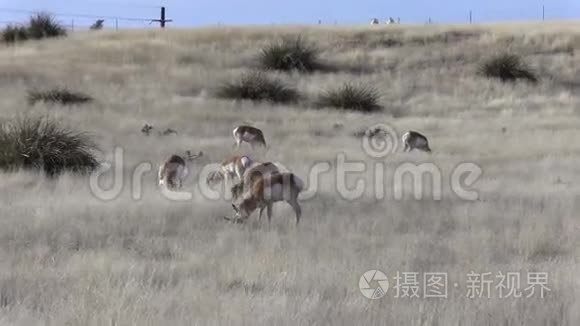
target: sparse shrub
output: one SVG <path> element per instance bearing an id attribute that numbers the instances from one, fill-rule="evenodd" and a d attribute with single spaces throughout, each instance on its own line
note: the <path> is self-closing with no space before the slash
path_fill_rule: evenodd
<path id="1" fill-rule="evenodd" d="M 30 39 L 39 39 L 64 36 L 67 34 L 66 29 L 59 23 L 48 13 L 40 13 L 31 17 L 27 25 L 9 25 L 2 30 L 2 38 L 5 43 L 14 43 L 18 41 L 24 41 Z"/>
<path id="2" fill-rule="evenodd" d="M 374 112 L 382 109 L 379 103 L 380 95 L 375 88 L 368 86 L 356 85 L 349 83 L 344 83 L 341 87 L 327 91 L 320 95 L 316 104 L 319 107 L 334 107 L 336 108 L 354 110 L 364 112 Z"/>
<path id="3" fill-rule="evenodd" d="M 489 78 L 497 78 L 504 82 L 512 82 L 521 79 L 534 83 L 538 82 L 538 78 L 534 71 L 522 60 L 520 56 L 512 54 L 502 54 L 489 59 L 482 64 L 479 69 L 479 73 Z"/>
<path id="4" fill-rule="evenodd" d="M 76 132 L 67 128 L 62 127 L 54 121 L 41 118 L 25 118 L 10 124 L 4 124 L 0 130 L 0 170 L 12 171 L 19 168 L 41 170 L 51 177 L 66 171 L 84 173 L 92 171 L 99 166 L 94 154 L 98 149 L 86 134 Z"/>
<path id="5" fill-rule="evenodd" d="M 28 95 L 28 102 L 32 105 L 39 101 L 55 103 L 66 105 L 82 104 L 84 103 L 91 102 L 93 98 L 85 94 L 71 91 L 64 89 L 54 89 L 42 91 L 30 91 Z"/>
<path id="6" fill-rule="evenodd" d="M 103 19 L 99 19 L 96 21 L 90 26 L 90 30 L 99 30 L 103 29 L 104 25 L 104 21 Z"/>
<path id="7" fill-rule="evenodd" d="M 31 39 L 39 39 L 66 36 L 66 29 L 59 23 L 53 18 L 53 16 L 47 13 L 40 13 L 31 17 L 29 21 L 28 29 L 28 33 Z"/>
<path id="8" fill-rule="evenodd" d="M 29 37 L 27 28 L 25 26 L 15 25 L 7 25 L 2 32 L 2 40 L 7 43 L 14 43 L 20 41 L 24 41 L 28 39 Z"/>
<path id="9" fill-rule="evenodd" d="M 298 100 L 299 96 L 298 92 L 294 89 L 286 85 L 281 81 L 277 79 L 271 78 L 264 74 L 259 72 L 252 72 L 242 75 L 238 81 L 228 82 L 219 87 L 216 92 L 217 97 L 229 99 L 242 99 L 258 101 L 267 101 L 279 103 L 283 103 L 294 102 Z"/>
<path id="10" fill-rule="evenodd" d="M 310 72 L 323 68 L 318 58 L 318 50 L 304 41 L 299 37 L 293 39 L 285 39 L 273 44 L 271 44 L 261 50 L 259 57 L 259 61 L 261 68 L 268 70 L 290 71 L 295 70 L 303 72 Z"/>

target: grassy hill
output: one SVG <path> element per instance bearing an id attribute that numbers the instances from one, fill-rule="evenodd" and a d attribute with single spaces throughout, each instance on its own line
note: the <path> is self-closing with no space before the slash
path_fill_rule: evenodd
<path id="1" fill-rule="evenodd" d="M 123 173 L 114 177 L 124 186 L 109 201 L 95 192 L 88 177 L 68 173 L 54 179 L 29 170 L 0 173 L 0 324 L 27 325 L 188 325 L 247 324 L 270 325 L 379 325 L 577 325 L 580 321 L 579 244 L 580 148 L 578 127 L 580 122 L 580 26 L 572 22 L 541 24 L 501 24 L 485 26 L 404 26 L 217 28 L 182 30 L 76 33 L 66 38 L 0 46 L 0 118 L 6 122 L 23 117 L 48 117 L 66 127 L 89 134 L 101 150 L 97 160 L 111 163 L 116 148 L 123 148 L 122 157 L 115 158 Z M 272 225 L 254 215 L 246 225 L 230 225 L 221 218 L 232 213 L 228 199 L 211 200 L 200 196 L 201 173 L 206 165 L 219 162 L 233 153 L 231 130 L 243 122 L 263 129 L 269 149 L 252 151 L 245 145 L 242 151 L 257 160 L 279 162 L 311 185 L 311 167 L 327 162 L 331 172 L 321 174 L 315 194 L 302 201 L 302 223 L 295 228 L 293 213 L 286 204 L 275 205 Z M 259 51 L 286 37 L 300 36 L 307 46 L 316 48 L 324 68 L 310 73 L 263 71 L 264 75 L 296 91 L 297 99 L 284 103 L 216 98 L 221 87 L 258 68 Z M 416 130 L 428 136 L 433 154 L 396 151 L 377 160 L 365 152 L 360 134 L 377 123 L 388 124 L 399 138 L 406 130 Z M 156 168 L 169 155 L 189 150 L 206 154 L 192 164 L 185 189 L 195 191 L 194 199 L 178 202 L 166 199 L 156 188 Z M 371 113 L 317 106 L 320 96 L 347 83 L 377 91 L 379 111 Z M 537 82 L 504 82 L 478 73 L 485 60 L 504 53 L 517 54 L 541 80 Z M 521 291 L 528 287 L 528 271 L 549 273 L 547 297 L 499 298 L 497 273 L 521 272 Z M 396 168 L 405 163 L 432 163 L 441 173 L 441 200 L 430 198 L 437 185 L 426 181 L 423 199 L 414 199 L 412 179 L 401 182 L 395 176 Z M 483 173 L 469 189 L 478 191 L 478 200 L 463 200 L 451 187 L 456 166 L 466 162 L 479 166 Z M 91 96 L 94 101 L 72 106 L 43 102 L 29 103 L 28 92 L 62 89 Z M 381 300 L 368 300 L 359 291 L 359 277 L 376 268 L 389 276 L 390 288 Z M 336 175 L 341 157 L 363 164 L 366 171 L 346 177 L 347 189 L 353 189 L 358 178 L 366 184 L 362 195 L 349 199 Z M 426 271 L 448 273 L 448 298 L 424 298 L 423 275 Z M 396 298 L 396 272 L 418 272 L 419 298 Z M 484 288 L 483 298 L 470 298 L 469 274 L 490 272 L 491 292 Z M 140 130 L 146 122 L 155 128 L 147 137 Z M 383 180 L 384 197 L 377 194 L 376 179 Z M 151 170 L 140 177 L 135 170 L 149 165 Z M 105 186 L 113 180 L 109 173 L 100 180 Z M 158 135 L 169 127 L 178 134 Z M 395 198 L 401 188 L 405 198 Z M 140 178 L 143 186 L 132 186 Z"/>

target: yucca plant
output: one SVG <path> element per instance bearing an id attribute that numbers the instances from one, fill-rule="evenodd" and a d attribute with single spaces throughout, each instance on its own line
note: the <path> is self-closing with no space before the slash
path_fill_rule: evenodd
<path id="1" fill-rule="evenodd" d="M 262 49 L 259 56 L 259 62 L 262 69 L 270 70 L 289 71 L 295 70 L 302 72 L 311 72 L 322 67 L 318 58 L 318 50 L 314 47 L 306 43 L 300 36 L 294 39 L 285 39 L 269 45 Z"/>
<path id="2" fill-rule="evenodd" d="M 272 78 L 261 72 L 250 72 L 242 75 L 239 79 L 232 82 L 227 82 L 220 86 L 215 92 L 217 97 L 229 99 L 241 99 L 259 101 L 268 101 L 278 103 L 296 102 L 299 98 L 299 94 L 294 88 L 290 87 L 278 79 Z"/>
<path id="3" fill-rule="evenodd" d="M 373 87 L 361 85 L 357 85 L 350 83 L 346 83 L 337 88 L 328 90 L 322 93 L 315 104 L 319 107 L 332 107 L 342 109 L 353 110 L 363 112 L 374 112 L 382 109 L 381 105 L 379 104 L 380 96 L 379 92 Z"/>
<path id="4" fill-rule="evenodd" d="M 531 68 L 522 60 L 520 56 L 513 54 L 502 54 L 491 58 L 484 62 L 479 68 L 479 73 L 484 76 L 490 78 L 497 78 L 504 82 L 512 82 L 520 79 L 535 83 L 539 81 L 538 77 L 532 68 Z"/>
<path id="5" fill-rule="evenodd" d="M 24 41 L 28 39 L 29 37 L 28 33 L 28 29 L 24 26 L 18 25 L 7 25 L 2 31 L 2 40 L 7 43 L 14 43 L 20 41 Z"/>
<path id="6" fill-rule="evenodd" d="M 21 168 L 45 171 L 48 176 L 54 176 L 66 171 L 85 173 L 92 171 L 98 167 L 98 162 L 95 157 L 95 152 L 99 150 L 88 135 L 60 126 L 57 122 L 42 118 L 24 118 L 12 123 L 4 123 L 0 130 L 0 169 L 11 171 Z"/>
<path id="7" fill-rule="evenodd" d="M 31 39 L 39 39 L 57 37 L 66 36 L 67 33 L 65 28 L 58 22 L 54 18 L 51 14 L 47 13 L 40 13 L 31 17 L 29 21 L 28 28 L 28 33 Z"/>
<path id="8" fill-rule="evenodd" d="M 93 98 L 85 94 L 79 92 L 75 92 L 68 90 L 64 88 L 53 89 L 40 91 L 29 91 L 28 96 L 28 102 L 32 105 L 39 101 L 53 103 L 58 103 L 64 105 L 68 105 L 81 104 L 91 102 Z"/>

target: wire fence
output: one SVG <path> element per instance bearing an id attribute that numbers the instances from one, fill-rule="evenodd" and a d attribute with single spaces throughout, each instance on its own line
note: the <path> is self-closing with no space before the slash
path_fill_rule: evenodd
<path id="1" fill-rule="evenodd" d="M 81 13 L 45 10 L 36 10 L 0 7 L 0 28 L 10 25 L 17 25 L 26 24 L 30 16 L 42 12 L 50 13 L 63 26 L 72 32 L 89 30 L 97 21 L 101 21 L 100 28 L 110 30 L 138 28 L 154 28 L 165 27 L 165 24 L 173 21 L 165 17 L 165 8 L 161 6 L 145 5 L 137 3 L 96 0 L 88 0 L 83 2 L 83 6 L 99 5 L 107 11 L 139 13 L 140 16 L 131 16 L 108 14 Z M 408 20 L 403 16 L 394 15 L 397 23 L 408 24 L 472 23 L 473 24 L 489 22 L 523 20 L 530 20 L 537 21 L 574 18 L 574 12 L 569 8 L 544 5 L 542 6 L 531 6 L 524 8 L 492 8 L 472 10 L 453 8 L 446 9 L 446 17 L 428 16 L 421 18 L 413 17 Z M 373 17 L 366 19 L 354 20 L 334 19 L 326 17 L 326 19 L 319 19 L 309 22 L 302 23 L 317 25 L 340 25 L 367 24 Z M 211 22 L 205 21 L 203 22 L 192 22 L 190 26 L 203 25 L 225 26 L 229 25 L 227 21 L 219 21 Z M 381 24 L 388 22 L 388 17 L 378 18 Z M 274 22 L 265 22 L 266 25 L 279 25 Z M 179 8 L 173 8 L 174 12 L 180 12 Z M 236 25 L 243 25 L 243 23 L 231 22 Z M 187 26 L 182 23 L 181 26 Z"/>
<path id="2" fill-rule="evenodd" d="M 165 8 L 160 6 L 139 6 L 142 8 L 147 8 L 151 15 L 150 17 L 137 17 L 109 15 L 64 12 L 47 10 L 33 10 L 13 8 L 6 8 L 0 7 L 0 18 L 5 17 L 10 17 L 10 19 L 0 19 L 0 27 L 5 27 L 9 25 L 25 25 L 32 16 L 41 13 L 47 13 L 54 17 L 57 22 L 70 31 L 77 31 L 88 30 L 98 25 L 101 29 L 110 29 L 115 30 L 133 28 L 150 28 L 157 27 L 171 21 L 165 18 Z"/>

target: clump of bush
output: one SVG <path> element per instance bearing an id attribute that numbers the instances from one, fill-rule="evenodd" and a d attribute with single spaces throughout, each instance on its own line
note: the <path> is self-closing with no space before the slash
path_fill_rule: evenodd
<path id="1" fill-rule="evenodd" d="M 252 72 L 243 74 L 237 81 L 225 83 L 216 90 L 216 96 L 221 98 L 230 99 L 239 99 L 259 101 L 268 101 L 276 103 L 285 103 L 294 102 L 299 99 L 299 94 L 294 88 L 290 87 L 280 80 L 272 78 L 261 72 Z"/>
<path id="2" fill-rule="evenodd" d="M 262 49 L 259 56 L 259 63 L 262 69 L 284 71 L 291 71 L 310 72 L 321 69 L 322 65 L 319 60 L 318 56 L 319 52 L 315 47 L 306 43 L 300 36 L 294 39 L 285 39 L 269 45 Z"/>
<path id="3" fill-rule="evenodd" d="M 373 112 L 381 110 L 382 106 L 379 104 L 380 96 L 379 92 L 374 88 L 369 86 L 357 85 L 350 83 L 346 83 L 335 89 L 327 90 L 320 95 L 316 103 L 317 107 L 333 107 L 341 109 L 353 110 L 363 112 Z"/>
<path id="4" fill-rule="evenodd" d="M 20 41 L 24 41 L 28 39 L 28 31 L 26 27 L 25 26 L 17 25 L 7 25 L 2 32 L 2 40 L 6 43 L 14 43 Z"/>
<path id="5" fill-rule="evenodd" d="M 44 102 L 53 103 L 58 103 L 64 105 L 69 105 L 82 104 L 93 101 L 93 98 L 85 94 L 78 92 L 74 92 L 63 88 L 54 89 L 39 91 L 30 91 L 28 94 L 28 102 L 32 105 L 40 101 Z"/>
<path id="6" fill-rule="evenodd" d="M 31 17 L 29 21 L 28 30 L 29 35 L 31 39 L 39 39 L 55 37 L 66 36 L 66 29 L 59 23 L 55 20 L 53 16 L 47 13 L 40 13 Z"/>
<path id="7" fill-rule="evenodd" d="M 104 21 L 103 19 L 99 19 L 95 21 L 96 22 L 92 24 L 89 29 L 92 30 L 102 30 L 104 26 Z"/>
<path id="8" fill-rule="evenodd" d="M 95 170 L 100 165 L 93 154 L 98 150 L 96 146 L 86 134 L 77 132 L 61 126 L 56 122 L 41 118 L 25 118 L 12 123 L 5 123 L 0 130 L 0 170 L 12 171 L 22 168 L 43 171 L 50 176 L 54 176 L 66 171 L 85 173 Z"/>
<path id="9" fill-rule="evenodd" d="M 534 70 L 523 61 L 520 56 L 513 54 L 502 54 L 491 58 L 484 62 L 479 68 L 479 73 L 484 76 L 490 78 L 495 78 L 499 79 L 503 82 L 513 82 L 520 79 L 535 83 L 539 81 L 539 79 Z"/>
<path id="10" fill-rule="evenodd" d="M 47 13 L 40 13 L 30 17 L 28 24 L 20 26 L 12 25 L 7 26 L 2 32 L 2 37 L 5 42 L 10 43 L 32 39 L 39 39 L 57 37 L 66 36 L 67 33 L 65 28 L 60 23 L 55 20 L 53 16 Z"/>

